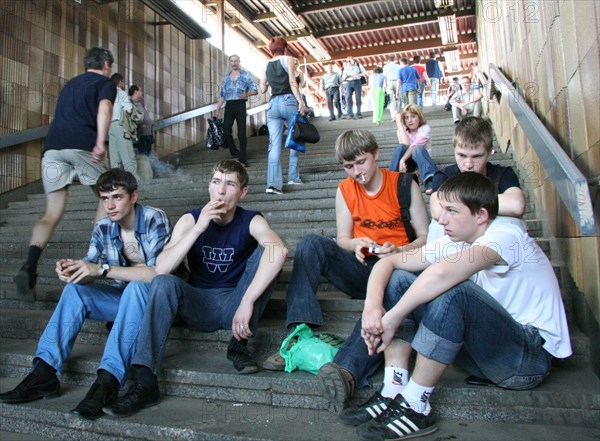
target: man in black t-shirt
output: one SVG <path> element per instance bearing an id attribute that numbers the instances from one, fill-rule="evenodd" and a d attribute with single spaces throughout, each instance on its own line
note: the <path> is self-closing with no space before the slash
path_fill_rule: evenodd
<path id="1" fill-rule="evenodd" d="M 525 206 L 525 196 L 520 187 L 519 181 L 517 176 L 512 168 L 489 163 L 488 158 L 492 152 L 493 134 L 493 129 L 488 121 L 479 117 L 465 117 L 455 128 L 453 140 L 456 163 L 436 172 L 433 178 L 433 185 L 434 192 L 431 196 L 430 207 L 432 221 L 429 228 L 428 242 L 444 235 L 437 221 L 439 214 L 439 205 L 436 193 L 441 184 L 451 177 L 465 171 L 473 171 L 487 176 L 496 186 L 498 191 L 499 209 L 498 215 L 505 216 L 520 217 L 524 214 Z"/>
<path id="2" fill-rule="evenodd" d="M 84 59 L 85 72 L 66 83 L 58 98 L 55 115 L 48 131 L 42 157 L 42 180 L 47 201 L 45 214 L 33 227 L 26 261 L 15 277 L 17 295 L 23 300 L 35 300 L 34 290 L 37 276 L 37 264 L 43 250 L 49 241 L 56 226 L 63 216 L 67 201 L 68 187 L 76 176 L 82 184 L 94 187 L 99 176 L 107 169 L 103 162 L 106 156 L 106 140 L 116 93 L 115 85 L 109 78 L 113 61 L 111 52 L 102 48 L 91 48 L 86 53 Z M 99 203 L 96 215 L 96 220 L 104 215 L 103 205 Z"/>

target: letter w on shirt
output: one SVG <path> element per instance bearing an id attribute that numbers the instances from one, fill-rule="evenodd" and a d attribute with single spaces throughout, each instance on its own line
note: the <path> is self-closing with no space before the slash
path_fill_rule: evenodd
<path id="1" fill-rule="evenodd" d="M 208 269 L 211 273 L 221 272 L 222 273 L 226 272 L 229 266 L 233 261 L 234 248 L 215 248 L 207 246 L 204 246 L 202 250 L 203 252 L 203 261 L 206 265 Z"/>

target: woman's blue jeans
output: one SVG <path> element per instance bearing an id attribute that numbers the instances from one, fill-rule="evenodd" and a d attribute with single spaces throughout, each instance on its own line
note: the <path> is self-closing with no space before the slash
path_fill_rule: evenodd
<path id="1" fill-rule="evenodd" d="M 423 145 L 414 145 L 412 152 L 411 157 L 418 168 L 423 182 L 424 182 L 433 177 L 437 169 L 436 165 L 429 153 Z M 399 171 L 399 161 L 408 149 L 408 146 L 404 144 L 399 144 L 393 153 L 389 165 L 389 171 Z"/>
<path id="2" fill-rule="evenodd" d="M 285 124 L 289 124 L 294 112 L 298 111 L 298 103 L 292 94 L 272 96 L 269 103 L 267 113 L 267 125 L 269 132 L 268 165 L 267 178 L 267 187 L 273 187 L 281 190 L 283 186 L 283 181 L 281 161 L 281 154 Z M 300 174 L 298 166 L 299 154 L 296 150 L 290 149 L 290 156 L 288 170 L 288 180 L 300 181 Z"/>

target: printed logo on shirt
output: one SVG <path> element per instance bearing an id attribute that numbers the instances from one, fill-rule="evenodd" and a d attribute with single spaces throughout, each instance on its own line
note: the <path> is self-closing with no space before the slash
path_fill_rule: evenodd
<path id="1" fill-rule="evenodd" d="M 396 385 L 400 385 L 400 386 L 404 385 L 404 383 L 403 374 L 400 372 L 394 371 L 393 374 L 392 384 Z"/>
<path id="2" fill-rule="evenodd" d="M 218 272 L 222 273 L 226 272 L 229 266 L 233 261 L 234 248 L 215 248 L 207 246 L 202 247 L 203 255 L 203 261 L 207 267 L 208 270 L 212 273 Z"/>

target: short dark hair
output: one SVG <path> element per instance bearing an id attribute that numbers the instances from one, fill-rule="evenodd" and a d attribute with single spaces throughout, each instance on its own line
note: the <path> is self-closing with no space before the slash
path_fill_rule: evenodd
<path id="1" fill-rule="evenodd" d="M 430 58 L 434 58 L 436 57 L 436 53 L 434 52 L 430 52 L 429 55 Z"/>
<path id="2" fill-rule="evenodd" d="M 249 182 L 249 177 L 246 169 L 239 161 L 232 159 L 226 159 L 220 161 L 216 163 L 212 170 L 210 180 L 217 172 L 226 174 L 235 173 L 238 179 L 240 185 L 240 189 L 247 187 Z"/>
<path id="3" fill-rule="evenodd" d="M 383 69 L 379 66 L 377 66 L 372 70 L 376 73 L 382 73 L 383 71 Z"/>
<path id="4" fill-rule="evenodd" d="M 94 47 L 87 50 L 84 56 L 84 69 L 102 69 L 105 62 L 107 61 L 110 67 L 113 65 L 114 59 L 112 54 L 109 50 L 102 48 L 98 47 Z"/>
<path id="5" fill-rule="evenodd" d="M 113 84 L 118 85 L 119 82 L 124 81 L 124 76 L 118 73 L 114 73 L 111 77 L 111 80 L 115 83 Z"/>
<path id="6" fill-rule="evenodd" d="M 417 55 L 418 56 L 413 57 L 413 62 L 416 63 L 420 63 L 421 59 L 421 57 Z"/>
<path id="7" fill-rule="evenodd" d="M 273 56 L 284 55 L 286 51 L 288 44 L 286 40 L 281 36 L 276 36 L 271 38 L 268 44 L 269 51 L 271 52 Z"/>
<path id="8" fill-rule="evenodd" d="M 401 57 L 401 62 L 405 64 L 408 64 L 409 61 L 408 58 L 404 57 L 402 59 Z"/>
<path id="9" fill-rule="evenodd" d="M 341 164 L 344 161 L 352 161 L 356 159 L 356 157 L 365 153 L 371 153 L 373 154 L 380 149 L 374 136 L 370 131 L 364 130 L 348 130 L 339 135 L 335 144 L 336 157 Z"/>
<path id="10" fill-rule="evenodd" d="M 457 125 L 454 131 L 453 140 L 453 145 L 455 149 L 460 143 L 461 148 L 475 149 L 478 145 L 483 145 L 488 153 L 491 153 L 493 148 L 493 129 L 489 121 L 481 117 L 468 116 L 462 119 Z"/>
<path id="11" fill-rule="evenodd" d="M 131 85 L 128 90 L 128 94 L 130 97 L 136 92 L 140 89 L 139 86 L 135 85 Z"/>
<path id="12" fill-rule="evenodd" d="M 103 192 L 109 192 L 114 191 L 119 188 L 122 188 L 130 195 L 138 189 L 138 184 L 134 175 L 126 170 L 119 168 L 112 168 L 100 175 L 96 184 L 96 190 L 98 193 Z"/>
<path id="13" fill-rule="evenodd" d="M 498 214 L 498 194 L 496 186 L 490 179 L 483 175 L 475 172 L 462 172 L 446 180 L 439 188 L 437 194 L 438 197 L 448 201 L 457 201 L 463 204 L 469 208 L 471 214 L 476 215 L 483 207 L 487 210 L 490 221 L 496 218 Z"/>

